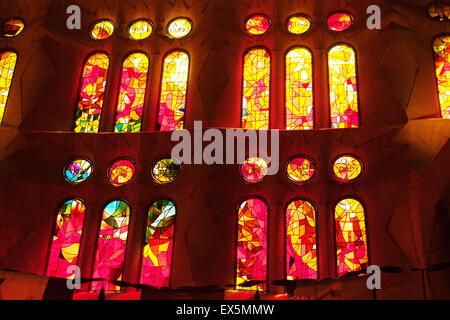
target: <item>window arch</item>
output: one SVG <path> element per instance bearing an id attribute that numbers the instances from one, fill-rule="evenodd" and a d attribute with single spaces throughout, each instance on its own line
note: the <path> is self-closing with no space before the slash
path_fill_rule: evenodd
<path id="1" fill-rule="evenodd" d="M 436 73 L 437 84 L 439 96 L 440 108 L 442 118 L 446 119 L 450 119 L 450 35 L 443 35 L 436 38 L 433 43 L 433 48 L 435 65 Z"/>
<path id="2" fill-rule="evenodd" d="M 331 48 L 328 53 L 329 94 L 330 102 L 330 115 L 332 128 L 352 128 L 359 127 L 360 123 L 359 118 L 359 108 L 357 76 L 356 55 L 355 50 L 350 46 L 346 44 L 338 44 Z"/>
<path id="3" fill-rule="evenodd" d="M 236 284 L 239 289 L 248 290 L 257 290 L 256 286 L 248 288 L 239 287 L 240 284 L 253 280 L 267 281 L 267 267 L 268 243 L 267 239 L 268 233 L 268 207 L 264 200 L 257 198 L 250 198 L 243 202 L 239 205 L 238 216 L 237 249 L 236 254 L 237 267 L 236 274 Z M 266 291 L 266 284 L 257 285 L 259 290 Z"/>
<path id="4" fill-rule="evenodd" d="M 141 132 L 142 118 L 147 87 L 147 83 L 149 70 L 149 57 L 144 53 L 140 52 L 136 52 L 128 55 L 123 62 L 122 67 L 119 94 L 117 104 L 115 124 L 115 132 Z"/>
<path id="5" fill-rule="evenodd" d="M 99 127 L 104 99 L 110 60 L 107 54 L 101 52 L 97 52 L 89 56 L 84 64 L 82 74 L 77 103 L 74 132 L 91 133 L 96 133 L 99 131 Z"/>
<path id="6" fill-rule="evenodd" d="M 318 259 L 317 255 L 316 216 L 316 210 L 314 205 L 310 201 L 299 199 L 289 203 L 286 209 L 286 268 L 286 275 L 288 280 L 311 279 L 318 279 Z"/>
<path id="7" fill-rule="evenodd" d="M 353 198 L 345 198 L 338 202 L 334 209 L 335 221 L 335 233 L 337 264 L 337 275 L 341 276 L 349 272 L 358 271 L 367 268 L 369 259 L 368 254 L 367 231 L 366 226 L 365 211 L 361 202 Z"/>
<path id="8" fill-rule="evenodd" d="M 131 211 L 129 206 L 124 200 L 116 200 L 111 202 L 104 208 L 98 237 L 93 274 L 92 278 L 104 278 L 105 282 L 91 282 L 91 290 L 96 291 L 100 291 L 103 285 L 105 291 L 119 291 L 121 288 L 108 281 L 115 280 L 122 280 L 123 268 L 127 243 L 128 232 L 130 215 Z"/>
<path id="9" fill-rule="evenodd" d="M 161 83 L 159 108 L 158 115 L 158 131 L 172 131 L 184 128 L 186 105 L 188 80 L 190 64 L 190 59 L 188 54 L 182 50 L 175 50 L 168 53 L 163 60 L 163 66 Z"/>
<path id="10" fill-rule="evenodd" d="M 17 58 L 17 54 L 13 51 L 4 51 L 0 53 L 0 127 L 2 124 L 7 102 L 8 101 L 9 93 L 12 81 L 14 75 Z"/>
<path id="11" fill-rule="evenodd" d="M 271 56 L 267 49 L 260 47 L 256 47 L 247 51 L 244 57 L 243 66 L 242 104 L 241 125 L 243 129 L 265 130 L 269 130 L 270 104 L 270 88 L 271 66 Z"/>
<path id="12" fill-rule="evenodd" d="M 286 55 L 286 78 L 285 115 L 285 129 L 290 130 L 309 130 L 314 129 L 313 78 L 313 61 L 311 51 L 304 47 L 297 47 L 288 51 Z"/>
<path id="13" fill-rule="evenodd" d="M 170 283 L 173 248 L 174 244 L 174 237 L 176 214 L 176 208 L 174 203 L 170 200 L 162 199 L 153 203 L 148 212 L 148 217 L 143 251 L 142 255 L 140 283 L 150 285 L 156 287 L 169 287 Z"/>
<path id="14" fill-rule="evenodd" d="M 70 266 L 76 266 L 78 263 L 79 252 L 86 210 L 85 204 L 80 199 L 71 199 L 62 204 L 58 212 L 56 219 L 56 225 L 53 233 L 47 261 L 46 275 L 50 277 L 65 278 L 71 277 L 74 274 L 67 271 Z"/>

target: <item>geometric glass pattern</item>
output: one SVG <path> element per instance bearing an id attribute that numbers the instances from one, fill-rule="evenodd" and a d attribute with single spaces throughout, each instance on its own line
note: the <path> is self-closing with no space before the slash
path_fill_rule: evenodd
<path id="1" fill-rule="evenodd" d="M 353 17 L 350 13 L 344 12 L 338 12 L 329 16 L 328 20 L 327 21 L 328 28 L 333 31 L 339 32 L 344 31 L 350 28 L 353 24 Z"/>
<path id="2" fill-rule="evenodd" d="M 187 89 L 189 69 L 189 57 L 184 51 L 172 51 L 165 57 L 163 67 L 158 118 L 158 131 L 172 131 L 184 128 L 184 124 L 186 107 Z"/>
<path id="3" fill-rule="evenodd" d="M 152 24 L 150 20 L 142 19 L 140 19 L 140 20 L 133 21 L 129 27 L 128 32 L 128 33 L 131 39 L 136 40 L 142 40 L 148 38 L 151 34 L 153 30 L 153 28 Z"/>
<path id="4" fill-rule="evenodd" d="M 354 180 L 360 176 L 363 169 L 362 163 L 357 157 L 350 155 L 342 155 L 335 160 L 333 164 L 333 172 L 336 178 L 342 182 L 348 182 Z"/>
<path id="5" fill-rule="evenodd" d="M 287 53 L 286 58 L 286 119 L 285 130 L 309 130 L 314 129 L 313 91 L 312 58 L 311 52 L 305 48 L 294 48 Z"/>
<path id="6" fill-rule="evenodd" d="M 307 32 L 311 27 L 311 20 L 308 16 L 300 15 L 295 15 L 293 16 L 292 16 L 288 19 L 287 28 L 290 33 L 298 35 Z"/>
<path id="7" fill-rule="evenodd" d="M 263 15 L 253 15 L 247 19 L 245 27 L 247 32 L 251 35 L 261 35 L 265 33 L 269 30 L 271 26 L 271 22 L 269 18 L 267 16 Z"/>
<path id="8" fill-rule="evenodd" d="M 113 33 L 115 28 L 114 23 L 110 20 L 103 20 L 94 24 L 91 28 L 90 34 L 93 39 L 98 40 L 103 40 L 109 38 Z"/>
<path id="9" fill-rule="evenodd" d="M 269 130 L 269 116 L 270 94 L 271 61 L 271 57 L 268 51 L 263 48 L 254 48 L 247 52 L 244 58 L 243 81 L 242 129 L 265 130 Z"/>
<path id="10" fill-rule="evenodd" d="M 331 128 L 352 128 L 359 127 L 358 94 L 356 67 L 356 54 L 352 47 L 344 44 L 333 46 L 328 54 L 329 84 L 330 88 Z"/>
<path id="11" fill-rule="evenodd" d="M 103 53 L 93 53 L 87 60 L 83 68 L 79 94 L 77 102 L 77 107 L 75 121 L 75 132 L 90 133 L 98 133 L 104 98 L 109 66 L 109 57 Z"/>
<path id="12" fill-rule="evenodd" d="M 23 30 L 25 25 L 23 20 L 15 18 L 14 18 L 5 22 L 2 29 L 3 33 L 3 36 L 8 37 L 14 37 L 20 34 Z"/>
<path id="13" fill-rule="evenodd" d="M 68 273 L 68 268 L 71 266 L 76 266 L 78 263 L 78 258 L 86 209 L 85 204 L 80 200 L 74 199 L 65 202 L 60 208 L 56 220 L 56 226 L 53 235 L 47 263 L 46 276 L 50 277 L 65 278 L 73 278 L 74 276 L 73 272 Z"/>
<path id="14" fill-rule="evenodd" d="M 168 200 L 158 200 L 149 208 L 145 239 L 142 257 L 140 283 L 160 288 L 163 287 L 169 287 L 171 272 L 171 268 L 175 223 L 176 209 L 174 203 Z"/>
<path id="15" fill-rule="evenodd" d="M 87 159 L 83 158 L 79 158 L 74 160 L 67 164 L 64 171 L 65 177 L 67 181 L 73 184 L 79 184 L 83 182 L 91 175 L 92 171 L 92 163 Z"/>
<path id="16" fill-rule="evenodd" d="M 433 44 L 436 75 L 440 106 L 441 114 L 442 118 L 446 119 L 450 119 L 450 35 L 444 35 L 435 39 Z"/>
<path id="17" fill-rule="evenodd" d="M 264 159 L 256 157 L 252 157 L 254 158 L 248 158 L 241 166 L 241 172 L 242 176 L 246 181 L 251 182 L 258 182 L 262 180 L 267 174 L 268 170 L 268 165 L 266 161 Z"/>
<path id="18" fill-rule="evenodd" d="M 127 203 L 118 199 L 108 204 L 104 209 L 102 217 L 100 229 L 97 242 L 95 261 L 92 278 L 102 278 L 106 281 L 100 281 L 92 282 L 91 287 L 91 291 L 100 291 L 103 285 L 105 291 L 119 291 L 120 287 L 113 284 L 107 280 L 113 280 L 122 281 L 123 267 L 127 242 L 130 213 L 130 209 Z"/>
<path id="19" fill-rule="evenodd" d="M 119 92 L 119 96 L 117 104 L 115 131 L 117 133 L 122 132 L 135 133 L 141 131 L 142 120 L 147 84 L 147 79 L 149 68 L 149 57 L 144 53 L 135 52 L 129 55 L 123 62 Z"/>
<path id="20" fill-rule="evenodd" d="M 263 200 L 256 198 L 252 198 L 243 202 L 240 206 L 238 214 L 238 225 L 237 246 L 236 261 L 237 259 L 236 281 L 236 285 L 239 290 L 249 290 L 254 291 L 258 290 L 265 291 L 267 287 L 265 283 L 250 287 L 240 287 L 239 285 L 251 280 L 263 281 L 267 281 L 267 263 L 268 243 L 267 239 L 268 225 L 268 208 L 266 204 Z"/>
<path id="21" fill-rule="evenodd" d="M 180 174 L 181 168 L 173 159 L 162 159 L 155 164 L 152 171 L 153 178 L 159 183 L 162 184 L 173 182 L 178 176 Z"/>
<path id="22" fill-rule="evenodd" d="M 14 74 L 16 64 L 17 60 L 17 53 L 10 51 L 6 51 L 4 52 L 0 52 L 0 125 L 2 124 L 7 102 L 12 81 Z"/>
<path id="23" fill-rule="evenodd" d="M 450 21 L 450 6 L 449 4 L 439 3 L 434 3 L 436 4 L 431 4 L 428 8 L 428 13 L 430 17 L 434 20 L 441 21 Z"/>
<path id="24" fill-rule="evenodd" d="M 290 203 L 286 210 L 286 272 L 288 280 L 311 279 L 318 279 L 317 256 L 316 233 L 316 213 L 314 205 L 305 200 L 295 200 Z"/>
<path id="25" fill-rule="evenodd" d="M 368 264 L 367 231 L 365 221 L 365 213 L 362 205 L 359 201 L 350 198 L 341 200 L 335 207 L 335 219 L 337 266 L 337 272 L 339 277 L 346 273 L 366 269 Z"/>
<path id="26" fill-rule="evenodd" d="M 309 181 L 314 176 L 316 169 L 314 162 L 310 159 L 305 157 L 296 157 L 291 160 L 287 163 L 286 171 L 288 178 L 294 182 L 299 183 L 303 183 Z"/>
<path id="27" fill-rule="evenodd" d="M 113 186 L 118 187 L 127 183 L 134 178 L 136 172 L 136 168 L 135 164 L 132 160 L 126 159 L 121 159 L 113 162 L 110 166 L 108 170 L 108 175 L 109 179 L 113 185 Z"/>
<path id="28" fill-rule="evenodd" d="M 176 18 L 170 22 L 167 28 L 167 31 L 170 36 L 174 38 L 179 39 L 184 37 L 191 33 L 192 29 L 192 22 L 187 18 Z"/>

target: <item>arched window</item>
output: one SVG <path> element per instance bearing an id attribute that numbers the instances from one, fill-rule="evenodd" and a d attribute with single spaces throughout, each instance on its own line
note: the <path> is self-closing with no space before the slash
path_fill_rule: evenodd
<path id="1" fill-rule="evenodd" d="M 258 198 L 250 198 L 242 203 L 239 208 L 238 215 L 237 249 L 236 256 L 237 265 L 236 276 L 236 284 L 239 289 L 244 290 L 256 290 L 257 286 L 249 287 L 244 287 L 238 286 L 250 280 L 267 281 L 267 265 L 268 243 L 267 239 L 268 231 L 268 208 L 265 202 Z M 257 285 L 259 290 L 266 291 L 266 284 Z"/>
<path id="2" fill-rule="evenodd" d="M 288 280 L 311 279 L 318 279 L 318 268 L 316 234 L 316 211 L 313 204 L 305 200 L 296 200 L 289 203 L 286 209 L 286 274 Z"/>
<path id="3" fill-rule="evenodd" d="M 146 93 L 149 68 L 149 57 L 144 53 L 137 52 L 129 55 L 123 62 L 122 69 L 116 115 L 115 132 L 141 132 L 142 118 Z"/>
<path id="4" fill-rule="evenodd" d="M 50 277 L 67 278 L 73 276 L 73 269 L 70 273 L 68 269 L 71 266 L 76 266 L 78 263 L 79 252 L 83 229 L 84 221 L 86 210 L 85 204 L 81 200 L 73 199 L 63 203 L 58 212 L 56 220 L 56 224 L 52 238 L 47 262 L 46 275 Z"/>
<path id="5" fill-rule="evenodd" d="M 156 287 L 169 287 L 171 274 L 172 255 L 174 242 L 174 237 L 176 213 L 176 209 L 175 205 L 172 201 L 163 199 L 154 202 L 148 212 L 147 226 L 143 251 L 142 256 L 140 283 L 150 285 Z"/>
<path id="6" fill-rule="evenodd" d="M 271 66 L 271 57 L 269 52 L 264 48 L 253 48 L 246 53 L 244 57 L 243 67 L 242 112 L 241 125 L 243 129 L 265 130 L 269 130 L 270 104 L 270 88 Z"/>
<path id="7" fill-rule="evenodd" d="M 285 130 L 309 130 L 314 129 L 313 80 L 313 73 L 312 54 L 307 48 L 299 47 L 290 50 L 286 56 L 286 76 L 285 117 Z"/>
<path id="8" fill-rule="evenodd" d="M 331 128 L 352 128 L 359 127 L 359 113 L 358 90 L 357 78 L 356 59 L 356 54 L 353 48 L 348 45 L 343 44 L 339 44 L 330 49 L 328 53 L 328 62 L 330 105 Z"/>
<path id="9" fill-rule="evenodd" d="M 75 119 L 75 132 L 90 133 L 96 133 L 99 131 L 99 127 L 104 99 L 109 67 L 109 57 L 104 53 L 93 53 L 86 61 L 83 68 L 77 103 L 77 107 Z"/>
<path id="10" fill-rule="evenodd" d="M 161 85 L 159 109 L 158 114 L 158 131 L 171 131 L 185 128 L 184 127 L 186 106 L 188 81 L 190 59 L 187 53 L 181 50 L 177 50 L 169 53 L 164 57 Z"/>
<path id="11" fill-rule="evenodd" d="M 364 207 L 358 200 L 352 198 L 348 198 L 340 201 L 335 208 L 335 236 L 336 244 L 337 266 L 337 273 L 339 277 L 349 272 L 358 271 L 367 268 L 368 264 L 368 257 L 367 234 Z"/>
<path id="12" fill-rule="evenodd" d="M 12 81 L 14 73 L 17 60 L 17 54 L 12 51 L 5 51 L 0 53 L 0 125 L 2 124 L 7 102 L 9 95 L 10 88 Z"/>
<path id="13" fill-rule="evenodd" d="M 127 203 L 121 200 L 111 201 L 104 209 L 97 243 L 94 269 L 92 277 L 105 279 L 107 281 L 101 282 L 92 282 L 91 286 L 91 290 L 96 291 L 100 291 L 103 285 L 105 291 L 119 291 L 120 287 L 113 284 L 109 280 L 122 280 L 123 268 L 127 243 L 130 213 L 130 209 Z"/>
<path id="14" fill-rule="evenodd" d="M 433 44 L 435 65 L 436 71 L 437 84 L 438 88 L 440 105 L 441 114 L 442 118 L 446 119 L 450 119 L 450 35 L 444 35 L 435 39 Z"/>

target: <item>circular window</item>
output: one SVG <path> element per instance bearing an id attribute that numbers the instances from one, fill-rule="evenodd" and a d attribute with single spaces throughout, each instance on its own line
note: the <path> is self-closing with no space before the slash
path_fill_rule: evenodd
<path id="1" fill-rule="evenodd" d="M 103 40 L 108 38 L 114 33 L 115 27 L 113 21 L 109 20 L 103 20 L 96 22 L 91 28 L 90 33 L 92 38 L 96 40 Z"/>
<path id="2" fill-rule="evenodd" d="M 3 24 L 2 31 L 4 36 L 7 37 L 14 37 L 19 35 L 23 30 L 25 26 L 24 21 L 21 19 L 17 18 L 13 18 L 8 20 Z"/>
<path id="3" fill-rule="evenodd" d="M 265 15 L 259 14 L 255 14 L 246 19 L 245 28 L 248 34 L 253 35 L 260 35 L 264 34 L 269 30 L 271 26 L 271 22 L 269 18 Z"/>
<path id="4" fill-rule="evenodd" d="M 79 184 L 83 182 L 88 179 L 91 174 L 93 169 L 91 161 L 85 158 L 77 158 L 66 165 L 64 172 L 64 176 L 66 180 L 70 183 L 75 184 Z"/>
<path id="5" fill-rule="evenodd" d="M 294 15 L 289 18 L 287 24 L 287 29 L 290 33 L 298 35 L 306 33 L 311 27 L 311 20 L 308 16 L 304 15 Z"/>
<path id="6" fill-rule="evenodd" d="M 362 172 L 363 168 L 362 162 L 356 157 L 352 155 L 342 155 L 335 160 L 333 164 L 333 172 L 335 176 L 339 180 L 343 182 L 348 182 L 354 180 L 360 176 Z"/>
<path id="7" fill-rule="evenodd" d="M 432 3 L 428 8 L 428 13 L 430 17 L 434 20 L 441 21 L 450 21 L 450 6 L 449 4 L 441 3 Z"/>
<path id="8" fill-rule="evenodd" d="M 153 178 L 159 183 L 164 184 L 173 182 L 179 175 L 181 171 L 181 167 L 177 162 L 172 159 L 162 159 L 153 166 L 152 173 Z"/>
<path id="9" fill-rule="evenodd" d="M 136 167 L 134 161 L 127 159 L 120 159 L 115 161 L 109 166 L 108 171 L 108 175 L 109 179 L 113 185 L 117 187 L 126 184 L 134 178 L 136 171 Z"/>
<path id="10" fill-rule="evenodd" d="M 314 161 L 306 157 L 299 156 L 301 157 L 296 157 L 291 160 L 287 164 L 286 169 L 286 173 L 289 179 L 297 183 L 303 183 L 311 180 L 314 175 L 316 171 L 316 167 Z"/>
<path id="11" fill-rule="evenodd" d="M 146 19 L 140 19 L 131 23 L 131 24 L 128 29 L 128 33 L 130 38 L 134 40 L 142 40 L 147 38 L 152 34 L 153 28 L 151 21 Z"/>
<path id="12" fill-rule="evenodd" d="M 353 17 L 350 13 L 346 12 L 337 12 L 330 15 L 327 20 L 327 24 L 329 29 L 336 32 L 341 32 L 349 29 L 353 24 Z"/>
<path id="13" fill-rule="evenodd" d="M 261 181 L 268 173 L 268 163 L 264 159 L 257 157 L 251 157 L 246 160 L 241 166 L 240 171 L 243 178 L 247 181 L 252 183 Z"/>
<path id="14" fill-rule="evenodd" d="M 167 29 L 167 33 L 172 37 L 178 39 L 182 38 L 190 34 L 192 30 L 193 26 L 191 20 L 187 18 L 176 18 L 169 23 Z"/>

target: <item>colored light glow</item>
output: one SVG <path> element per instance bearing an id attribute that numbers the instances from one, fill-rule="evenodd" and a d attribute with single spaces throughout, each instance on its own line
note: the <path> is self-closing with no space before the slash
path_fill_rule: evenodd
<path id="1" fill-rule="evenodd" d="M 356 157 L 348 155 L 339 157 L 334 163 L 333 166 L 333 170 L 334 174 L 340 181 L 344 182 L 348 182 L 354 180 L 360 176 L 363 168 L 362 163 Z"/>
<path id="2" fill-rule="evenodd" d="M 142 257 L 140 283 L 160 288 L 163 287 L 169 287 L 171 272 L 171 266 L 174 237 L 176 209 L 174 203 L 168 200 L 158 200 L 149 208 L 145 240 Z"/>
<path id="3" fill-rule="evenodd" d="M 108 171 L 108 176 L 113 185 L 117 187 L 123 185 L 127 183 L 134 178 L 136 171 L 135 164 L 131 160 L 125 159 L 115 161 L 109 168 Z"/>
<path id="4" fill-rule="evenodd" d="M 191 33 L 192 29 L 192 23 L 189 19 L 185 18 L 177 18 L 175 19 L 169 23 L 167 30 L 168 34 L 174 38 L 179 39 L 184 37 Z"/>
<path id="5" fill-rule="evenodd" d="M 316 232 L 316 211 L 313 204 L 304 200 L 295 200 L 290 203 L 286 210 L 286 271 L 287 279 L 291 280 L 308 279 L 318 279 Z"/>
<path id="6" fill-rule="evenodd" d="M 119 291 L 120 288 L 109 281 L 113 280 L 122 281 L 123 267 L 127 242 L 130 214 L 130 209 L 127 203 L 123 201 L 118 200 L 110 203 L 104 209 L 98 238 L 93 275 L 92 278 L 102 278 L 107 281 L 97 281 L 91 283 L 91 291 L 100 291 L 103 285 L 105 291 Z"/>
<path id="7" fill-rule="evenodd" d="M 109 38 L 114 32 L 115 28 L 114 23 L 110 20 L 103 20 L 96 23 L 91 27 L 91 31 L 90 32 L 92 38 L 96 40 L 103 40 Z"/>
<path id="8" fill-rule="evenodd" d="M 4 116 L 9 95 L 10 89 L 14 74 L 17 61 L 17 53 L 10 51 L 0 52 L 0 126 L 3 122 Z"/>
<path id="9" fill-rule="evenodd" d="M 269 128 L 269 116 L 270 94 L 271 59 L 269 52 L 263 48 L 257 48 L 249 51 L 244 58 L 243 81 L 242 125 L 243 129 L 268 130 Z"/>
<path id="10" fill-rule="evenodd" d="M 290 50 L 286 56 L 286 122 L 285 126 L 287 130 L 309 130 L 314 129 L 313 81 L 313 77 L 312 54 L 307 48 L 295 48 Z"/>
<path id="11" fill-rule="evenodd" d="M 434 3 L 436 4 L 431 4 L 428 8 L 428 13 L 430 17 L 431 18 L 438 21 L 450 21 L 450 5 L 443 3 Z"/>
<path id="12" fill-rule="evenodd" d="M 2 29 L 3 31 L 3 36 L 8 37 L 14 37 L 19 35 L 24 29 L 25 25 L 23 20 L 15 18 L 14 18 L 5 22 Z"/>
<path id="13" fill-rule="evenodd" d="M 297 157 L 288 162 L 286 169 L 286 172 L 290 180 L 297 183 L 303 183 L 309 181 L 314 176 L 316 169 L 315 165 L 313 161 L 307 158 L 301 157 Z"/>
<path id="14" fill-rule="evenodd" d="M 142 40 L 147 38 L 152 34 L 153 28 L 152 23 L 148 20 L 144 19 L 140 19 L 135 21 L 129 26 L 128 33 L 131 39 L 136 40 Z"/>
<path id="15" fill-rule="evenodd" d="M 189 57 L 184 51 L 173 51 L 166 56 L 164 60 L 159 107 L 158 120 L 158 131 L 171 131 L 185 128 L 184 127 L 184 121 L 186 108 L 187 90 L 189 67 Z"/>
<path id="16" fill-rule="evenodd" d="M 268 165 L 266 161 L 264 159 L 256 157 L 251 157 L 253 158 L 246 159 L 242 165 L 241 166 L 241 173 L 244 179 L 249 182 L 258 182 L 262 180 L 267 174 L 268 170 Z"/>
<path id="17" fill-rule="evenodd" d="M 335 209 L 336 246 L 337 262 L 337 272 L 339 277 L 346 273 L 366 269 L 368 264 L 367 232 L 366 230 L 364 209 L 361 203 L 354 199 L 344 199 L 338 203 Z"/>
<path id="18" fill-rule="evenodd" d="M 349 29 L 353 24 L 353 18 L 351 14 L 346 12 L 338 12 L 329 16 L 327 23 L 330 30 L 337 32 L 341 32 Z"/>
<path id="19" fill-rule="evenodd" d="M 253 15 L 247 19 L 246 22 L 245 27 L 247 32 L 252 35 L 260 35 L 264 34 L 270 29 L 271 25 L 270 19 L 267 16 L 263 15 Z"/>
<path id="20" fill-rule="evenodd" d="M 67 181 L 73 184 L 79 184 L 83 182 L 88 179 L 92 172 L 92 163 L 88 160 L 83 158 L 79 158 L 72 161 L 68 163 L 64 171 L 65 173 L 65 177 Z"/>
<path id="21" fill-rule="evenodd" d="M 115 132 L 124 132 L 135 133 L 141 131 L 142 120 L 149 68 L 149 60 L 147 55 L 143 53 L 133 53 L 126 58 L 123 63 L 116 116 Z"/>
<path id="22" fill-rule="evenodd" d="M 80 91 L 79 93 L 77 107 L 74 132 L 93 133 L 98 133 L 104 99 L 104 98 L 109 66 L 109 59 L 107 55 L 103 53 L 93 53 L 87 60 L 83 68 Z"/>
<path id="23" fill-rule="evenodd" d="M 434 56 L 437 82 L 441 114 L 442 118 L 446 119 L 450 119 L 450 35 L 445 35 L 435 39 L 433 46 L 434 52 Z"/>
<path id="24" fill-rule="evenodd" d="M 250 280 L 267 281 L 267 260 L 268 244 L 267 240 L 268 220 L 268 209 L 264 201 L 256 198 L 244 201 L 240 206 L 238 214 L 237 257 L 236 255 L 237 264 L 236 283 L 237 289 L 244 290 L 250 290 L 254 291 L 257 289 L 264 291 L 266 290 L 266 284 L 260 284 L 257 286 L 243 288 L 238 286 Z"/>
<path id="25" fill-rule="evenodd" d="M 153 178 L 159 183 L 164 184 L 172 182 L 177 178 L 180 173 L 181 169 L 179 165 L 174 161 L 171 159 L 162 159 L 155 164 L 152 171 Z"/>
<path id="26" fill-rule="evenodd" d="M 332 128 L 352 128 L 359 127 L 359 122 L 358 89 L 356 69 L 356 55 L 354 49 L 347 45 L 337 45 L 329 51 L 328 59 L 330 94 L 330 104 L 331 124 Z"/>
<path id="27" fill-rule="evenodd" d="M 78 263 L 79 252 L 83 229 L 86 208 L 84 204 L 81 200 L 74 199 L 66 202 L 59 209 L 56 220 L 56 225 L 54 231 L 50 248 L 46 272 L 46 276 L 60 278 L 74 278 L 73 272 L 68 272 L 68 268 L 71 266 L 76 266 Z"/>
<path id="28" fill-rule="evenodd" d="M 311 27 L 311 21 L 309 17 L 302 15 L 294 15 L 296 16 L 291 16 L 288 20 L 287 25 L 287 29 L 290 33 L 298 35 L 306 33 Z"/>

